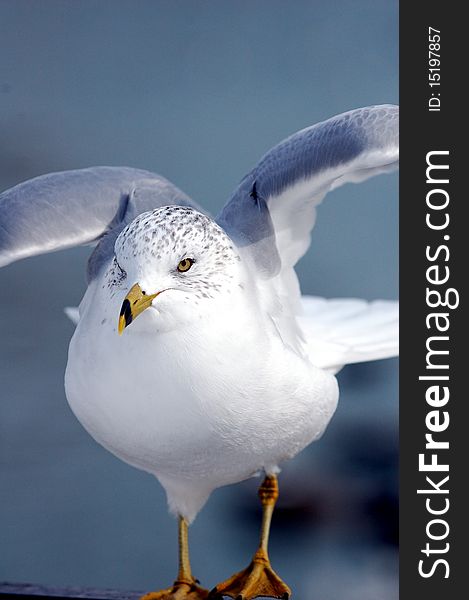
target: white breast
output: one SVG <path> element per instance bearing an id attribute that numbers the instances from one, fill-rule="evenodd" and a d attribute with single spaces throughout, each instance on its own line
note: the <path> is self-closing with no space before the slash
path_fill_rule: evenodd
<path id="1" fill-rule="evenodd" d="M 119 337 L 116 331 L 119 300 L 109 298 L 109 292 L 93 284 L 89 289 L 82 304 L 82 316 L 70 345 L 66 377 L 66 392 L 71 408 L 84 426 L 97 441 L 126 462 L 157 475 L 161 480 L 204 481 L 207 489 L 242 480 L 258 470 L 272 467 L 295 454 L 322 433 L 334 411 L 338 396 L 335 378 L 313 366 L 282 345 L 280 338 L 272 335 L 266 323 L 261 323 L 247 313 L 236 318 L 237 330 L 232 330 L 234 319 L 224 318 L 209 327 L 199 322 L 181 329 L 163 333 L 154 333 L 154 319 L 158 318 L 156 311 L 147 310 Z"/>

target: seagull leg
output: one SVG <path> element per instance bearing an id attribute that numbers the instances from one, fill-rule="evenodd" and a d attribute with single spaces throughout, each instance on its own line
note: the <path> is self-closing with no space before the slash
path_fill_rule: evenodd
<path id="1" fill-rule="evenodd" d="M 172 587 L 156 592 L 151 592 L 142 596 L 140 600 L 205 600 L 208 595 L 208 591 L 198 585 L 198 581 L 193 577 L 190 564 L 189 556 L 188 533 L 188 524 L 185 518 L 180 515 L 178 530 L 179 556 L 179 569 L 177 578 Z"/>
<path id="2" fill-rule="evenodd" d="M 267 475 L 260 487 L 258 494 L 262 504 L 263 512 L 260 541 L 259 546 L 253 557 L 252 561 L 246 569 L 234 575 L 223 583 L 217 585 L 210 593 L 209 599 L 216 600 L 227 596 L 238 600 L 251 600 L 258 597 L 278 598 L 287 600 L 291 595 L 291 590 L 277 575 L 272 569 L 268 555 L 268 543 L 271 521 L 274 508 L 278 495 L 278 484 L 276 475 Z"/>

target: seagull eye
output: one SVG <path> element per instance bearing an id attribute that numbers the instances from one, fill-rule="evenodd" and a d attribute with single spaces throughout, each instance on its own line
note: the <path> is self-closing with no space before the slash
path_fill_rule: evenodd
<path id="1" fill-rule="evenodd" d="M 178 263 L 177 270 L 180 272 L 186 272 L 191 268 L 194 263 L 194 260 L 190 258 L 185 258 Z"/>

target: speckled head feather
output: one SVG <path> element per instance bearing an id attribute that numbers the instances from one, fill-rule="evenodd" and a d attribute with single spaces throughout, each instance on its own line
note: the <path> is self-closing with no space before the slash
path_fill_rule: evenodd
<path id="1" fill-rule="evenodd" d="M 231 240 L 221 228 L 209 217 L 192 208 L 172 205 L 159 208 L 139 215 L 120 233 L 115 244 L 115 260 L 109 271 L 108 283 L 121 283 L 123 275 L 141 281 L 147 282 L 150 288 L 155 284 L 160 285 L 164 281 L 166 286 L 175 289 L 195 292 L 198 297 L 205 298 L 210 297 L 226 288 L 227 284 L 235 278 L 235 274 L 240 258 Z M 179 263 L 187 259 L 193 261 L 192 267 L 183 273 L 178 270 Z"/>

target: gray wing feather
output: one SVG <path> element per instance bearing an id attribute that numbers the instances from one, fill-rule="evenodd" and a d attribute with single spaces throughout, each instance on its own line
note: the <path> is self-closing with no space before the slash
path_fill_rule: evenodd
<path id="1" fill-rule="evenodd" d="M 374 175 L 398 167 L 398 106 L 384 105 L 357 109 L 337 116 L 296 133 L 283 141 L 268 152 L 257 165 L 242 181 L 218 217 L 218 222 L 226 230 L 239 246 L 252 246 L 253 258 L 261 270 L 275 276 L 284 266 L 293 266 L 308 248 L 312 229 L 315 221 L 315 208 L 329 190 L 348 181 L 361 181 Z"/>
<path id="2" fill-rule="evenodd" d="M 194 205 L 186 195 L 167 180 L 148 171 L 125 167 L 94 167 L 85 169 L 47 174 L 20 184 L 0 194 L 0 267 L 26 257 L 102 240 L 91 257 L 88 269 L 88 279 L 92 278 L 112 253 L 114 241 L 120 231 L 138 214 L 167 204 Z"/>
<path id="3" fill-rule="evenodd" d="M 396 168 L 398 163 L 398 106 L 384 105 L 358 109 L 337 116 L 296 133 L 271 149 L 242 181 L 218 217 L 218 221 L 238 246 L 256 272 L 256 280 L 266 309 L 285 344 L 301 354 L 305 351 L 302 342 L 304 338 L 296 317 L 302 312 L 300 285 L 293 267 L 310 246 L 310 235 L 316 219 L 316 208 L 328 191 L 348 181 L 358 182 L 377 174 Z"/>

